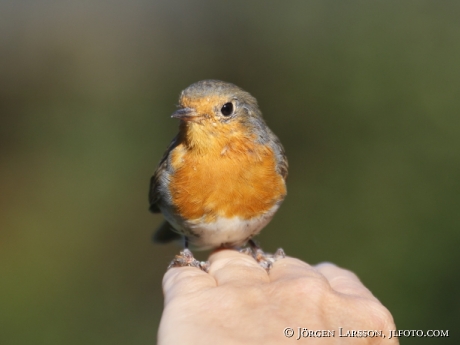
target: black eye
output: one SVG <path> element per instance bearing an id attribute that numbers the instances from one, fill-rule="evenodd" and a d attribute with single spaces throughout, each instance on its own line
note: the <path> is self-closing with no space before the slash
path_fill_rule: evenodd
<path id="1" fill-rule="evenodd" d="M 233 112 L 233 105 L 230 101 L 229 103 L 224 104 L 221 109 L 221 113 L 225 116 L 228 116 L 232 114 Z"/>

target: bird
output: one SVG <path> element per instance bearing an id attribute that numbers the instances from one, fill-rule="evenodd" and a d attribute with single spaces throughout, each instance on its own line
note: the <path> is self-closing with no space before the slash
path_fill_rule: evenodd
<path id="1" fill-rule="evenodd" d="M 165 220 L 153 236 L 154 242 L 163 243 L 183 239 L 184 249 L 171 263 L 169 267 L 194 266 L 206 271 L 210 268 L 208 262 L 200 262 L 194 258 L 189 246 L 199 249 L 236 248 L 249 244 L 249 248 L 242 251 L 253 256 L 267 271 L 275 261 L 284 256 L 284 252 L 281 248 L 273 255 L 264 253 L 252 238 L 268 224 L 286 197 L 286 180 L 288 173 L 288 163 L 284 149 L 279 139 L 269 128 L 263 118 L 256 99 L 250 94 L 234 84 L 218 80 L 203 80 L 191 84 L 180 93 L 178 108 L 170 117 L 180 120 L 179 131 L 168 147 L 150 181 L 149 198 L 150 212 L 163 214 Z"/>

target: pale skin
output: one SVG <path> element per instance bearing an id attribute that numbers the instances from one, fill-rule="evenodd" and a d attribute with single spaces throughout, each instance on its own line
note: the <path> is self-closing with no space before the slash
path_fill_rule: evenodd
<path id="1" fill-rule="evenodd" d="M 169 268 L 163 279 L 163 288 L 165 295 L 165 304 L 158 335 L 158 345 L 187 344 L 295 344 L 299 343 L 328 345 L 329 344 L 381 344 L 390 345 L 399 344 L 397 338 L 389 339 L 390 331 L 396 328 L 391 314 L 360 281 L 355 274 L 329 263 L 325 263 L 313 266 L 294 258 L 286 257 L 275 262 L 268 274 L 252 257 L 233 250 L 218 250 L 211 255 L 209 274 L 194 267 Z M 386 337 L 339 337 L 339 326 L 344 336 L 348 330 L 382 330 Z M 299 327 L 314 331 L 323 330 L 335 330 L 335 336 L 329 337 L 299 336 Z M 292 328 L 294 332 L 292 338 L 285 337 L 284 330 L 288 327 Z"/>

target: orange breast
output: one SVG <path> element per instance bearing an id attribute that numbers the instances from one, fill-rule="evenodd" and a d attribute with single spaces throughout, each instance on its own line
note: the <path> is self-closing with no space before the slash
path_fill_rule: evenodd
<path id="1" fill-rule="evenodd" d="M 203 217 L 207 221 L 211 222 L 219 216 L 228 217 L 238 216 L 243 219 L 249 219 L 266 212 L 272 208 L 276 203 L 284 198 L 286 191 L 284 180 L 276 171 L 276 164 L 273 152 L 269 147 L 257 144 L 242 138 L 233 138 L 231 142 L 217 149 L 204 152 L 200 150 L 190 150 L 183 144 L 178 145 L 172 153 L 171 162 L 176 171 L 171 178 L 169 187 L 176 210 L 183 218 L 192 220 Z"/>

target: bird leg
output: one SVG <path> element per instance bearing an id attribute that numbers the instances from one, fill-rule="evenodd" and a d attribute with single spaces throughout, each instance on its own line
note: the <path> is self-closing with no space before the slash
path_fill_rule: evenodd
<path id="1" fill-rule="evenodd" d="M 184 250 L 179 253 L 179 255 L 176 255 L 167 268 L 169 269 L 173 267 L 195 267 L 200 269 L 204 271 L 204 272 L 208 272 L 209 268 L 209 262 L 199 261 L 195 259 L 192 252 L 188 248 L 188 240 L 185 236 Z"/>
<path id="2" fill-rule="evenodd" d="M 280 248 L 273 254 L 266 253 L 251 239 L 248 241 L 249 247 L 241 249 L 240 252 L 245 254 L 250 255 L 257 261 L 262 268 L 269 272 L 275 261 L 286 257 L 284 250 Z"/>

